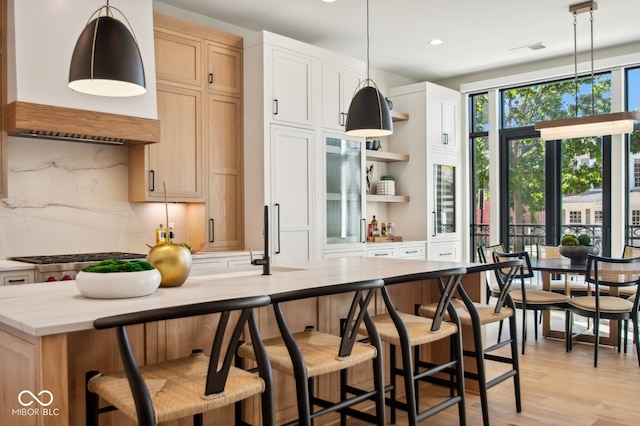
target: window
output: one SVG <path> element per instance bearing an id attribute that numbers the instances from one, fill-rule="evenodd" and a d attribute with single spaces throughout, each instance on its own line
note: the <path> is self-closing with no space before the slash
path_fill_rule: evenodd
<path id="1" fill-rule="evenodd" d="M 634 176 L 634 187 L 640 187 L 640 158 L 635 157 L 634 160 L 633 170 Z"/>
<path id="2" fill-rule="evenodd" d="M 603 220 L 603 213 L 601 210 L 597 210 L 595 211 L 594 212 L 594 223 L 602 224 Z"/>
<path id="3" fill-rule="evenodd" d="M 539 121 L 567 118 L 580 117 L 611 112 L 611 72 L 594 75 L 593 88 L 595 111 L 592 112 L 592 87 L 591 76 L 578 78 L 578 95 L 576 103 L 576 83 L 574 79 L 569 79 L 516 88 L 501 90 L 502 104 L 502 129 L 530 126 Z"/>
<path id="4" fill-rule="evenodd" d="M 572 224 L 578 224 L 582 223 L 582 212 L 580 211 L 570 211 L 569 214 L 569 223 Z"/>
<path id="5" fill-rule="evenodd" d="M 640 225 L 640 210 L 632 210 L 631 213 L 631 224 L 634 225 Z"/>

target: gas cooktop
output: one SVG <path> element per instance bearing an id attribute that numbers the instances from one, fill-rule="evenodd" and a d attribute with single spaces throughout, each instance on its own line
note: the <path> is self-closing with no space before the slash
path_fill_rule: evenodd
<path id="1" fill-rule="evenodd" d="M 9 258 L 12 260 L 25 262 L 35 264 L 50 264 L 69 263 L 86 262 L 99 261 L 109 259 L 118 259 L 122 260 L 131 259 L 137 259 L 146 258 L 146 254 L 120 252 L 103 252 L 99 253 L 72 254 L 54 255 L 24 256 Z"/>

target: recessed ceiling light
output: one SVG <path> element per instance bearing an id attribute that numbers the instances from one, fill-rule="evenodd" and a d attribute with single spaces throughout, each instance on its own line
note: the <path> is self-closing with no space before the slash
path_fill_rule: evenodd
<path id="1" fill-rule="evenodd" d="M 434 39 L 429 42 L 430 45 L 440 45 L 444 42 L 440 39 Z"/>
<path id="2" fill-rule="evenodd" d="M 335 0 L 323 0 L 323 2 L 327 2 L 328 3 L 337 1 Z"/>

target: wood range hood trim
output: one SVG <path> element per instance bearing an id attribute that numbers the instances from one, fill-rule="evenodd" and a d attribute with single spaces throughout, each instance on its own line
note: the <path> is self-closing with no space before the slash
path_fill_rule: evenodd
<path id="1" fill-rule="evenodd" d="M 11 136 L 60 140 L 90 143 L 124 145 L 147 144 L 160 142 L 160 120 L 128 116 L 102 112 L 84 110 L 17 101 L 9 104 L 5 107 L 4 130 Z"/>

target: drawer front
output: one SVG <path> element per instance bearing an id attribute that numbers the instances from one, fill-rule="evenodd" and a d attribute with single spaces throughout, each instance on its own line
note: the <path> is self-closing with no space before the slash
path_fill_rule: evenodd
<path id="1" fill-rule="evenodd" d="M 32 283 L 33 279 L 32 275 L 28 273 L 18 274 L 7 275 L 3 276 L 3 285 L 7 286 L 10 285 L 15 285 Z"/>
<path id="2" fill-rule="evenodd" d="M 375 257 L 390 258 L 394 258 L 395 256 L 395 251 L 392 247 L 387 249 L 381 249 L 367 250 L 367 257 Z"/>
<path id="3" fill-rule="evenodd" d="M 440 242 L 438 243 L 433 243 L 429 245 L 427 256 L 429 260 L 438 261 L 461 261 L 461 248 L 459 242 Z"/>
<path id="4" fill-rule="evenodd" d="M 420 245 L 418 246 L 412 246 L 400 247 L 398 250 L 398 257 L 408 259 L 425 259 L 425 245 Z"/>

